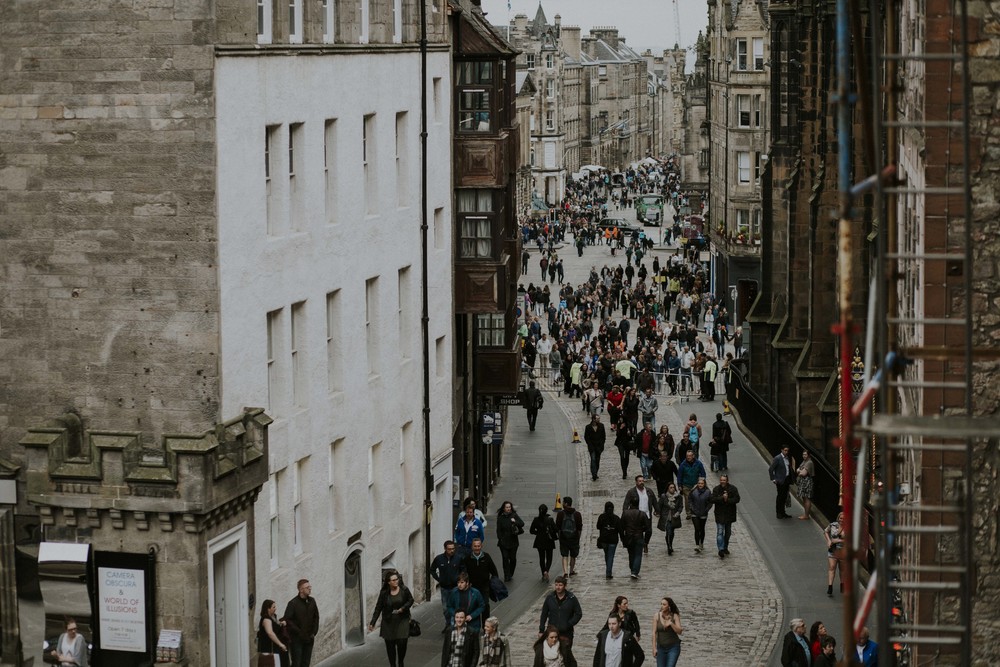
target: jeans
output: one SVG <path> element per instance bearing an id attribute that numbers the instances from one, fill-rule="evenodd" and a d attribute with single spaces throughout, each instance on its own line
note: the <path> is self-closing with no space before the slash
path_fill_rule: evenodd
<path id="1" fill-rule="evenodd" d="M 639 575 L 642 562 L 644 542 L 643 538 L 634 537 L 630 537 L 630 542 L 626 545 L 629 555 L 629 560 L 630 570 L 633 575 Z"/>
<path id="2" fill-rule="evenodd" d="M 651 457 L 645 454 L 640 454 L 640 465 L 641 471 L 643 476 L 648 478 L 651 465 Z"/>
<path id="3" fill-rule="evenodd" d="M 502 567 L 504 579 L 512 578 L 516 569 L 517 559 L 517 547 L 510 548 L 501 546 L 499 548 L 501 553 L 502 561 Z"/>
<path id="4" fill-rule="evenodd" d="M 446 588 L 441 585 L 440 590 L 442 610 L 445 620 L 445 626 L 451 626 L 451 619 L 449 618 L 447 609 L 448 599 L 455 587 Z"/>
<path id="5" fill-rule="evenodd" d="M 680 374 L 681 380 L 681 390 L 682 392 L 686 390 L 693 389 L 692 373 L 690 368 L 688 369 L 682 369 Z"/>
<path id="6" fill-rule="evenodd" d="M 717 549 L 720 551 L 727 550 L 731 535 L 732 524 L 728 522 L 724 523 L 717 523 L 717 534 L 716 538 L 717 542 Z"/>
<path id="7" fill-rule="evenodd" d="M 600 459 L 602 454 L 602 450 L 589 449 L 590 461 L 590 470 L 592 477 L 596 479 L 598 477 L 600 464 Z"/>
<path id="8" fill-rule="evenodd" d="M 656 667 L 675 667 L 678 661 L 681 647 L 680 642 L 668 648 L 662 648 L 658 647 L 656 655 Z"/>
<path id="9" fill-rule="evenodd" d="M 643 413 L 642 418 L 643 423 L 649 422 L 655 430 L 656 424 L 656 420 L 655 413 Z"/>
<path id="10" fill-rule="evenodd" d="M 537 408 L 534 409 L 530 408 L 527 411 L 527 419 L 530 431 L 534 431 L 536 423 L 538 412 Z"/>
<path id="11" fill-rule="evenodd" d="M 705 528 L 707 521 L 707 517 L 702 517 L 692 516 L 692 521 L 694 525 L 694 534 L 696 545 L 702 546 L 704 544 L 706 532 Z"/>
<path id="12" fill-rule="evenodd" d="M 614 560 L 617 548 L 617 544 L 613 544 L 607 545 L 607 544 L 602 547 L 604 551 L 606 571 L 606 576 L 610 578 L 612 574 Z"/>
<path id="13" fill-rule="evenodd" d="M 314 643 L 313 639 L 307 640 L 292 640 L 290 648 L 292 663 L 295 667 L 309 667 Z"/>

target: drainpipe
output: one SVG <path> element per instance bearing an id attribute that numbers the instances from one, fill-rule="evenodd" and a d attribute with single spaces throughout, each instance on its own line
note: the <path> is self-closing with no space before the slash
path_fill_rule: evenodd
<path id="1" fill-rule="evenodd" d="M 432 496 L 434 487 L 431 453 L 430 390 L 429 327 L 428 250 L 428 196 L 427 113 L 428 53 L 426 0 L 420 0 L 420 28 L 421 110 L 420 114 L 421 130 L 420 135 L 421 191 L 420 197 L 421 209 L 421 328 L 423 359 L 422 370 L 423 378 L 424 474 L 425 479 L 424 502 L 424 554 L 425 558 L 424 591 L 425 600 L 430 600 L 431 590 L 430 564 L 431 560 L 431 528 L 430 524 L 433 508 Z"/>

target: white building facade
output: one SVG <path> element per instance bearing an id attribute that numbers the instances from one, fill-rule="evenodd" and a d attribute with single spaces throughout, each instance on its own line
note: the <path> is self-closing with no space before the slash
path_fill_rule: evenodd
<path id="1" fill-rule="evenodd" d="M 264 406 L 275 420 L 269 432 L 270 475 L 257 504 L 255 549 L 258 598 L 278 600 L 280 614 L 300 578 L 311 578 L 321 617 L 314 660 L 362 642 L 384 568 L 397 568 L 419 600 L 426 564 L 424 556 L 425 482 L 421 320 L 420 55 L 418 49 L 379 49 L 369 45 L 363 52 L 342 47 L 322 56 L 222 56 L 217 59 L 219 265 L 220 269 L 222 406 Z M 450 165 L 450 56 L 442 46 L 428 55 L 428 161 L 436 176 L 429 181 L 429 300 L 433 501 L 432 544 L 435 551 L 450 534 L 452 490 L 451 434 L 452 323 L 451 218 Z"/>

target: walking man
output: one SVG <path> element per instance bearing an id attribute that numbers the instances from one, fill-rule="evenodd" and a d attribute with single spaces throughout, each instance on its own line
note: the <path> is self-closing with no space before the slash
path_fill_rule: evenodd
<path id="1" fill-rule="evenodd" d="M 642 421 L 651 425 L 654 429 L 656 425 L 655 419 L 658 408 L 658 403 L 657 399 L 653 393 L 653 387 L 647 387 L 639 402 L 639 410 L 642 416 Z"/>
<path id="2" fill-rule="evenodd" d="M 712 437 L 725 446 L 721 447 L 721 453 L 719 457 L 719 469 L 722 471 L 728 471 L 728 451 L 729 445 L 733 443 L 732 436 L 732 432 L 730 424 L 723 419 L 722 413 L 716 413 L 716 420 L 712 425 Z"/>
<path id="3" fill-rule="evenodd" d="M 582 618 L 582 609 L 578 600 L 574 594 L 567 590 L 567 579 L 563 576 L 557 576 L 554 582 L 554 590 L 546 596 L 542 608 L 539 625 L 539 637 L 543 636 L 546 627 L 550 625 L 556 628 L 559 632 L 560 640 L 570 647 L 572 646 L 575 627 Z"/>
<path id="4" fill-rule="evenodd" d="M 678 474 L 678 481 L 681 487 L 681 492 L 685 501 L 686 517 L 689 521 L 692 515 L 690 501 L 690 494 L 692 490 L 697 484 L 699 478 L 708 478 L 703 463 L 695 457 L 694 450 L 688 450 L 686 454 L 685 460 L 681 463 Z"/>
<path id="5" fill-rule="evenodd" d="M 644 515 L 647 524 L 643 532 L 643 551 L 648 552 L 648 544 L 652 534 L 651 521 L 653 515 L 659 516 L 659 507 L 657 497 L 650 488 L 645 487 L 644 483 L 645 479 L 643 475 L 637 475 L 635 479 L 635 486 L 626 493 L 623 505 L 623 524 L 624 522 L 624 512 L 629 509 L 636 508 Z"/>
<path id="6" fill-rule="evenodd" d="M 769 467 L 769 477 L 776 487 L 776 493 L 775 510 L 777 519 L 786 519 L 791 517 L 785 511 L 786 504 L 789 494 L 789 487 L 793 479 L 791 471 L 795 468 L 789 453 L 789 446 L 783 446 L 779 454 L 775 456 Z"/>
<path id="7" fill-rule="evenodd" d="M 563 577 L 576 575 L 575 566 L 576 560 L 579 555 L 580 545 L 580 537 L 582 533 L 583 525 L 582 515 L 572 507 L 572 498 L 568 496 L 562 499 L 563 509 L 556 513 L 556 524 L 562 559 Z"/>
<path id="8" fill-rule="evenodd" d="M 436 556 L 431 565 L 430 574 L 439 585 L 443 612 L 445 617 L 445 632 L 450 624 L 447 608 L 448 600 L 452 592 L 457 586 L 459 574 L 465 570 L 462 554 L 458 553 L 455 542 L 447 539 L 444 543 L 444 552 Z"/>
<path id="9" fill-rule="evenodd" d="M 732 524 L 736 521 L 737 512 L 736 507 L 740 500 L 738 489 L 729 483 L 728 475 L 720 475 L 720 482 L 712 491 L 712 503 L 714 507 L 714 514 L 717 527 L 717 546 L 720 559 L 730 555 L 728 548 L 731 535 Z"/>
<path id="10" fill-rule="evenodd" d="M 594 667 L 633 667 L 635 663 L 635 649 L 636 643 L 631 632 L 622 628 L 621 619 L 616 611 L 607 618 L 607 627 L 597 634 L 598 641 L 593 662 Z"/>
<path id="11" fill-rule="evenodd" d="M 527 419 L 530 431 L 534 431 L 536 423 L 538 412 L 543 406 L 543 400 L 541 392 L 536 387 L 534 380 L 531 380 L 524 394 L 524 406 L 527 412 Z"/>
<path id="12" fill-rule="evenodd" d="M 315 638 L 319 628 L 319 615 L 316 601 L 311 595 L 312 588 L 308 579 L 300 579 L 297 583 L 298 594 L 288 602 L 284 614 L 287 629 L 291 638 L 290 655 L 293 664 L 297 667 L 309 667 Z"/>
<path id="13" fill-rule="evenodd" d="M 600 459 L 605 447 L 606 437 L 606 431 L 599 414 L 594 413 L 591 421 L 585 428 L 584 437 L 590 458 L 590 469 L 593 480 L 597 480 L 599 475 Z"/>
<path id="14" fill-rule="evenodd" d="M 498 570 L 491 556 L 482 549 L 483 544 L 481 538 L 474 538 L 471 545 L 471 552 L 465 560 L 465 566 L 471 586 L 479 592 L 483 599 L 484 609 L 480 619 L 484 619 L 490 617 L 490 583 L 491 577 L 499 576 Z"/>

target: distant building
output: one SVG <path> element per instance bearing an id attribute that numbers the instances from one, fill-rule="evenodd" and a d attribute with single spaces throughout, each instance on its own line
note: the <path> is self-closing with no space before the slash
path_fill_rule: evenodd
<path id="1" fill-rule="evenodd" d="M 95 552 L 131 552 L 156 564 L 150 633 L 164 627 L 183 630 L 183 651 L 193 665 L 250 665 L 260 603 L 274 598 L 282 613 L 300 578 L 312 579 L 321 617 L 315 659 L 360 642 L 385 568 L 396 567 L 421 598 L 428 530 L 436 549 L 450 533 L 453 491 L 451 383 L 455 358 L 452 267 L 456 238 L 452 225 L 452 67 L 444 11 L 428 11 L 428 158 L 443 178 L 429 179 L 429 351 L 421 345 L 420 51 L 417 3 L 407 0 L 338 3 L 192 2 L 122 3 L 97 0 L 86 7 L 9 5 L 3 18 L 19 28 L 3 40 L 0 207 L 3 211 L 0 394 L 0 477 L 17 485 L 15 513 L 5 512 L 0 532 L 5 593 L 0 598 L 5 665 L 18 642 L 18 602 L 6 593 L 16 545 L 18 567 L 37 556 L 39 541 L 90 544 Z M 422 371 L 426 354 L 431 376 L 429 434 L 423 416 Z M 20 635 L 27 656 L 41 663 L 39 633 Z M 422 451 L 425 433 L 432 444 L 429 460 Z M 22 621 L 37 612 L 24 600 Z M 428 524 L 427 499 L 437 508 Z"/>
<path id="2" fill-rule="evenodd" d="M 709 0 L 707 120 L 711 139 L 708 219 L 705 226 L 710 238 L 712 281 L 715 293 L 730 312 L 731 320 L 739 324 L 746 316 L 759 290 L 763 215 L 761 196 L 761 172 L 768 158 L 769 134 L 768 104 L 770 87 L 768 31 L 768 17 L 760 0 Z"/>

